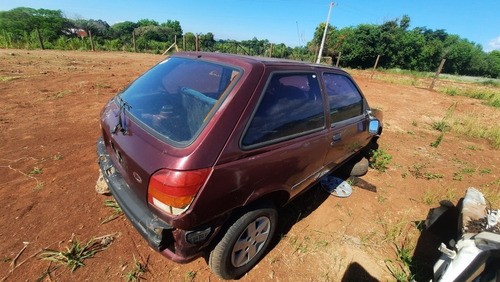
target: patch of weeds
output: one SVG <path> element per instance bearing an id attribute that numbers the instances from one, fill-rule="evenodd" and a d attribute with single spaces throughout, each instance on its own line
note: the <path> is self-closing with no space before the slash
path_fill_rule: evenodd
<path id="1" fill-rule="evenodd" d="M 500 179 L 496 179 L 498 180 L 493 181 L 487 185 L 487 188 L 482 188 L 482 192 L 489 205 L 493 207 L 497 207 L 500 206 L 500 189 L 499 191 L 500 185 Z M 495 187 L 489 187 L 491 186 L 497 186 Z"/>
<path id="2" fill-rule="evenodd" d="M 470 88 L 448 88 L 437 90 L 448 95 L 453 96 L 460 95 L 458 96 L 463 96 L 484 101 L 483 103 L 490 106 L 495 107 L 500 107 L 500 91 L 497 89 L 486 89 L 482 87 L 480 88 L 476 87 Z"/>
<path id="3" fill-rule="evenodd" d="M 415 132 L 413 131 L 407 131 L 407 134 L 411 135 L 415 135 Z"/>
<path id="4" fill-rule="evenodd" d="M 377 198 L 378 203 L 384 203 L 387 199 L 385 196 L 381 195 L 380 194 Z"/>
<path id="5" fill-rule="evenodd" d="M 493 124 L 486 122 L 477 114 L 473 114 L 466 117 L 462 119 L 455 119 L 453 122 L 451 131 L 458 134 L 476 138 L 481 138 L 489 141 L 490 145 L 495 149 L 500 149 L 500 124 Z"/>
<path id="6" fill-rule="evenodd" d="M 463 179 L 463 175 L 458 171 L 457 171 L 453 173 L 453 180 L 458 181 L 462 181 Z"/>
<path id="7" fill-rule="evenodd" d="M 468 148 L 467 149 L 475 151 L 482 150 L 474 145 L 470 145 L 466 147 Z"/>
<path id="8" fill-rule="evenodd" d="M 136 259 L 135 254 L 134 257 L 134 265 L 132 270 L 128 271 L 125 277 L 127 282 L 134 282 L 139 281 L 144 278 L 142 276 L 146 273 L 147 269 L 147 266 L 142 264 L 141 262 Z"/>
<path id="9" fill-rule="evenodd" d="M 123 214 L 123 212 L 121 208 L 114 199 L 112 200 L 105 200 L 104 203 L 105 206 L 111 208 L 112 210 L 112 214 L 102 221 L 101 224 L 104 224 L 109 222 L 117 218 Z"/>
<path id="10" fill-rule="evenodd" d="M 414 248 L 410 246 L 406 239 L 401 245 L 395 244 L 395 250 L 397 258 L 396 261 L 390 260 L 385 260 L 386 266 L 393 277 L 398 281 L 414 281 L 416 275 L 412 273 L 412 269 L 414 268 L 414 264 L 413 260 L 412 255 Z"/>
<path id="11" fill-rule="evenodd" d="M 490 174 L 492 173 L 492 169 L 490 168 L 483 168 L 485 169 L 480 169 L 479 174 L 480 172 L 480 175 Z"/>
<path id="12" fill-rule="evenodd" d="M 6 262 L 10 262 L 12 259 L 9 257 L 4 257 L 0 260 L 5 263 Z"/>
<path id="13" fill-rule="evenodd" d="M 425 172 L 426 166 L 426 164 L 414 164 L 413 167 L 412 167 L 408 169 L 411 175 L 418 179 L 424 179 L 429 180 L 440 179 L 444 178 L 444 175 L 437 173 L 433 173 L 426 171 Z"/>
<path id="14" fill-rule="evenodd" d="M 471 175 L 477 171 L 473 168 L 463 168 L 459 170 L 455 172 L 454 172 L 453 176 L 453 180 L 455 180 L 459 181 L 463 180 L 463 176 L 466 175 Z"/>
<path id="15" fill-rule="evenodd" d="M 98 252 L 105 250 L 111 244 L 115 237 L 112 235 L 108 235 L 102 237 L 90 239 L 87 243 L 83 244 L 73 238 L 69 241 L 69 245 L 66 250 L 60 251 L 49 249 L 45 249 L 41 252 L 40 257 L 41 259 L 46 260 L 69 267 L 72 273 L 73 272 L 80 267 L 85 266 L 84 260 L 92 257 Z"/>
<path id="16" fill-rule="evenodd" d="M 42 189 L 43 189 L 44 185 L 44 182 L 37 181 L 37 183 L 35 187 L 34 186 L 33 191 L 38 191 Z"/>
<path id="17" fill-rule="evenodd" d="M 329 244 L 329 242 L 325 240 L 321 239 L 322 240 L 319 240 L 315 242 L 315 246 L 318 248 L 323 248 L 328 246 Z"/>
<path id="18" fill-rule="evenodd" d="M 0 81 L 5 82 L 14 80 L 19 79 L 22 77 L 20 76 L 0 76 Z"/>
<path id="19" fill-rule="evenodd" d="M 57 99 L 62 98 L 63 98 L 67 95 L 72 93 L 72 91 L 70 90 L 63 90 L 61 91 L 60 91 L 52 95 L 52 97 Z"/>
<path id="20" fill-rule="evenodd" d="M 42 171 L 43 169 L 38 167 L 34 167 L 29 173 L 29 175 L 36 175 L 41 174 L 44 172 Z"/>
<path id="21" fill-rule="evenodd" d="M 442 132 L 446 132 L 450 130 L 451 127 L 450 126 L 445 120 L 440 120 L 442 121 L 434 122 L 432 123 L 431 127 L 435 130 Z"/>
<path id="22" fill-rule="evenodd" d="M 60 153 L 59 152 L 52 157 L 52 158 L 54 161 L 61 160 L 65 157 Z"/>
<path id="23" fill-rule="evenodd" d="M 434 173 L 426 172 L 424 173 L 424 177 L 426 180 L 430 180 L 441 179 L 445 176 L 443 175 L 438 173 Z"/>
<path id="24" fill-rule="evenodd" d="M 440 134 L 435 141 L 430 144 L 431 147 L 437 148 L 443 140 L 445 133 L 451 130 L 451 126 L 449 125 L 448 121 L 452 116 L 457 105 L 456 101 L 455 103 L 450 106 L 447 110 L 446 114 L 445 115 L 442 119 L 441 121 L 435 122 L 431 125 L 432 128 L 440 132 Z"/>
<path id="25" fill-rule="evenodd" d="M 411 124 L 413 125 L 411 126 L 417 127 L 418 125 L 417 121 L 413 120 Z"/>
<path id="26" fill-rule="evenodd" d="M 436 140 L 430 143 L 430 146 L 434 148 L 437 148 L 441 143 L 444 137 L 444 132 L 441 132 L 441 133 L 437 138 Z"/>
<path id="27" fill-rule="evenodd" d="M 425 191 L 423 196 L 422 197 L 422 202 L 427 205 L 429 206 L 433 205 L 436 201 L 437 197 L 437 195 L 432 192 L 431 189 Z"/>
<path id="28" fill-rule="evenodd" d="M 96 84 L 96 88 L 102 88 L 104 89 L 111 88 L 111 85 L 107 83 L 101 82 Z"/>
<path id="29" fill-rule="evenodd" d="M 381 172 L 385 172 L 388 168 L 388 166 L 391 160 L 392 160 L 392 156 L 386 152 L 382 149 L 378 149 L 376 150 L 372 150 L 372 155 L 370 159 L 370 167 L 371 167 Z"/>
<path id="30" fill-rule="evenodd" d="M 194 281 L 195 278 L 197 273 L 196 271 L 191 271 L 193 270 L 186 272 L 184 276 L 184 281 Z"/>

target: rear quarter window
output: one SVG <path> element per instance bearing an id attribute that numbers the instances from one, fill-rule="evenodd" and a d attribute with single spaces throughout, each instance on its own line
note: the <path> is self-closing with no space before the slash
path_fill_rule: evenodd
<path id="1" fill-rule="evenodd" d="M 170 58 L 154 67 L 130 85 L 120 96 L 127 104 L 128 111 L 133 117 L 141 122 L 154 135 L 166 141 L 175 145 L 185 146 L 194 140 L 213 115 L 230 89 L 234 85 L 241 73 L 240 70 L 232 67 L 195 59 L 181 58 Z"/>

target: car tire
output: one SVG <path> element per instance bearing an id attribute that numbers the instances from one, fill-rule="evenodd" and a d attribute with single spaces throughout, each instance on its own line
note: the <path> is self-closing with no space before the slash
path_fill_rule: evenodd
<path id="1" fill-rule="evenodd" d="M 228 229 L 221 239 L 215 246 L 211 252 L 209 258 L 209 266 L 216 275 L 223 279 L 236 279 L 242 276 L 255 266 L 260 260 L 265 253 L 271 241 L 276 229 L 278 214 L 274 206 L 270 203 L 265 203 L 246 211 L 243 215 L 236 219 Z"/>
<path id="2" fill-rule="evenodd" d="M 369 161 L 367 158 L 363 157 L 362 159 L 355 164 L 352 168 L 350 172 L 350 176 L 361 176 L 365 175 L 368 171 L 369 167 Z"/>

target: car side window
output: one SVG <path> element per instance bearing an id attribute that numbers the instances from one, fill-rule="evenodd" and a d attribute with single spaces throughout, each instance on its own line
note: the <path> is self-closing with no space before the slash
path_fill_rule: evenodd
<path id="1" fill-rule="evenodd" d="M 344 75 L 331 73 L 325 73 L 323 76 L 329 103 L 331 124 L 335 123 L 361 115 L 363 112 L 363 99 L 359 91 L 350 78 Z"/>
<path id="2" fill-rule="evenodd" d="M 317 75 L 312 73 L 299 74 L 295 73 L 291 74 L 276 73 L 269 79 L 261 100 L 250 123 L 242 140 L 242 145 L 246 147 L 264 143 L 272 143 L 293 138 L 323 128 L 325 122 L 322 98 Z"/>

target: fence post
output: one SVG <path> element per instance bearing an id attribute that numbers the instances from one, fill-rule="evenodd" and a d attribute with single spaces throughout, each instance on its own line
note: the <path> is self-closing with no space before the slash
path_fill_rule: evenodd
<path id="1" fill-rule="evenodd" d="M 271 43 L 270 46 L 270 50 L 269 57 L 272 57 L 273 47 L 273 43 Z"/>
<path id="2" fill-rule="evenodd" d="M 434 87 L 435 83 L 435 82 L 438 78 L 438 77 L 441 72 L 443 67 L 446 60 L 447 59 L 442 59 L 439 66 L 433 79 L 429 88 L 429 90 L 431 90 L 432 91 Z"/>
<path id="3" fill-rule="evenodd" d="M 43 43 L 43 39 L 41 37 L 40 32 L 38 26 L 36 26 L 36 33 L 42 50 L 44 50 L 45 49 Z"/>
<path id="4" fill-rule="evenodd" d="M 95 49 L 93 41 L 92 33 L 90 29 L 89 30 L 89 35 L 91 46 L 91 50 L 94 51 L 95 51 Z"/>
<path id="5" fill-rule="evenodd" d="M 339 67 L 339 64 L 341 56 L 341 52 L 339 52 L 336 63 L 336 67 Z"/>
<path id="6" fill-rule="evenodd" d="M 137 52 L 137 48 L 136 43 L 135 33 L 136 32 L 132 31 L 132 35 L 133 45 L 134 52 L 138 53 Z"/>
<path id="7" fill-rule="evenodd" d="M 370 76 L 370 78 L 371 80 L 373 76 L 378 64 L 380 57 L 380 55 L 378 55 L 376 59 L 376 61 L 373 68 L 372 72 Z"/>

